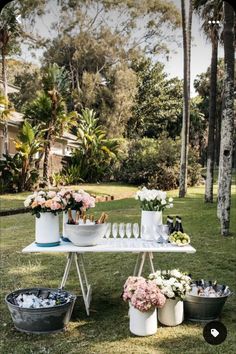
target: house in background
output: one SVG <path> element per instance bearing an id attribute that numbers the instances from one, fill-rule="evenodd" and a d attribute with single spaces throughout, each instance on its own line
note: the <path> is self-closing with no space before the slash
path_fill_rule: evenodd
<path id="1" fill-rule="evenodd" d="M 62 169 L 62 164 L 61 164 L 63 157 L 67 156 L 69 157 L 74 149 L 79 147 L 77 141 L 77 137 L 71 133 L 65 132 L 62 136 L 57 138 L 51 148 L 49 159 L 49 172 L 50 174 L 58 172 Z M 9 155 L 13 156 L 16 152 L 14 140 L 15 141 L 19 132 L 20 128 L 24 121 L 23 115 L 18 112 L 12 111 L 7 121 L 8 127 L 8 147 Z M 0 121 L 0 159 L 4 159 L 3 155 L 4 153 L 4 137 L 3 135 L 5 122 Z M 8 92 L 13 93 L 18 92 L 17 87 L 9 84 L 8 87 Z M 3 91 L 3 84 L 1 79 L 0 82 L 0 91 Z M 40 165 L 40 169 L 42 169 L 43 159 Z"/>

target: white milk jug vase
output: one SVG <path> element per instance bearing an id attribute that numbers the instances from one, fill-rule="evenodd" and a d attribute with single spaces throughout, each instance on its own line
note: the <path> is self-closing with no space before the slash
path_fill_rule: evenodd
<path id="1" fill-rule="evenodd" d="M 154 308 L 146 312 L 142 312 L 140 311 L 130 304 L 129 312 L 130 322 L 130 332 L 138 336 L 149 336 L 155 334 L 157 331 L 157 313 L 156 308 Z"/>
<path id="2" fill-rule="evenodd" d="M 40 213 L 40 218 L 35 217 L 35 240 L 38 246 L 46 247 L 55 246 L 59 244 L 60 243 L 59 224 L 59 216 L 54 214 L 50 212 L 43 212 L 45 213 Z"/>
<path id="3" fill-rule="evenodd" d="M 166 299 L 166 302 L 163 308 L 159 309 L 158 310 L 158 320 L 163 324 L 167 326 L 176 326 L 182 323 L 184 319 L 184 310 L 183 301 L 179 299 Z"/>
<path id="4" fill-rule="evenodd" d="M 162 225 L 162 211 L 146 211 L 142 210 L 141 215 L 141 238 L 147 240 L 152 240 L 154 239 L 155 229 L 158 225 Z"/>

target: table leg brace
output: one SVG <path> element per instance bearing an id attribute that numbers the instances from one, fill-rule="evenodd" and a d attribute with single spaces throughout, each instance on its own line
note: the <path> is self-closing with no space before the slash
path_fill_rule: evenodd
<path id="1" fill-rule="evenodd" d="M 87 315 L 89 316 L 89 309 L 91 298 L 91 286 L 88 284 L 83 261 L 83 257 L 81 257 L 81 254 L 75 254 L 75 260 L 76 268 L 80 283 L 82 294 L 86 310 Z M 83 275 L 84 277 L 84 282 L 83 279 Z M 78 263 L 80 262 L 81 264 Z M 85 280 L 85 285 L 84 283 Z"/>
<path id="2" fill-rule="evenodd" d="M 150 265 L 150 270 L 153 274 L 155 271 L 155 269 L 153 263 L 153 253 L 151 252 L 143 252 L 138 254 L 135 266 L 133 275 L 136 276 L 141 276 L 143 269 L 144 264 L 147 256 L 148 256 Z"/>
<path id="3" fill-rule="evenodd" d="M 72 262 L 74 258 L 74 253 L 69 253 L 67 257 L 67 261 L 64 272 L 60 287 L 62 289 L 63 289 L 66 283 L 68 277 Z"/>

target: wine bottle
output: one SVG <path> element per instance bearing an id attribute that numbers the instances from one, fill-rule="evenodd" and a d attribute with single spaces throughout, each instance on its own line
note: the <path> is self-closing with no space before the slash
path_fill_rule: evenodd
<path id="1" fill-rule="evenodd" d="M 183 229 L 182 225 L 182 221 L 181 217 L 177 216 L 176 217 L 176 221 L 174 229 L 174 231 L 179 231 L 183 233 L 184 232 Z"/>
<path id="2" fill-rule="evenodd" d="M 167 216 L 167 223 L 169 231 L 169 234 L 173 233 L 175 231 L 173 217 L 169 216 Z"/>
<path id="3" fill-rule="evenodd" d="M 213 284 L 213 288 L 215 291 L 216 293 L 217 291 L 217 280 L 215 280 Z"/>
<path id="4" fill-rule="evenodd" d="M 226 286 L 223 292 L 223 295 L 226 295 L 228 291 L 229 287 L 227 286 Z"/>

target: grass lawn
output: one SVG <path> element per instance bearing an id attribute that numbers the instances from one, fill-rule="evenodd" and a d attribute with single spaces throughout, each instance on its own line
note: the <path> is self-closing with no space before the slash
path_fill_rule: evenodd
<path id="1" fill-rule="evenodd" d="M 230 297 L 224 308 L 221 319 L 228 329 L 228 335 L 226 340 L 222 345 L 212 346 L 205 342 L 202 335 L 203 325 L 187 322 L 174 328 L 159 326 L 157 334 L 150 337 L 135 337 L 129 333 L 128 305 L 120 299 L 123 284 L 128 276 L 132 274 L 135 262 L 135 255 L 129 254 L 87 254 L 85 258 L 87 269 L 87 273 L 93 288 L 93 297 L 91 305 L 91 316 L 87 318 L 81 297 L 77 301 L 67 332 L 51 335 L 38 335 L 22 334 L 14 329 L 10 316 L 4 301 L 4 295 L 18 288 L 39 286 L 52 287 L 58 287 L 63 273 L 66 255 L 56 254 L 52 256 L 48 254 L 22 254 L 21 249 L 34 240 L 34 218 L 29 214 L 1 217 L 1 286 L 2 290 L 1 309 L 2 318 L 0 322 L 1 338 L 0 354 L 22 354 L 41 353 L 60 354 L 64 353 L 73 354 L 83 353 L 90 354 L 94 353 L 109 354 L 123 353 L 132 354 L 195 354 L 231 354 L 235 353 L 236 342 L 235 333 L 235 320 L 236 304 L 234 296 Z M 192 274 L 194 278 L 217 279 L 219 283 L 228 285 L 232 291 L 236 292 L 235 279 L 235 268 L 236 264 L 235 249 L 236 223 L 236 194 L 234 189 L 232 208 L 231 236 L 226 238 L 221 237 L 219 231 L 219 224 L 216 217 L 216 203 L 211 205 L 203 203 L 203 187 L 189 188 L 187 198 L 179 200 L 177 197 L 171 212 L 173 216 L 178 215 L 182 216 L 184 229 L 191 235 L 192 244 L 198 251 L 194 254 L 185 255 L 177 254 L 160 254 L 154 255 L 154 262 L 157 269 L 164 269 L 179 268 Z M 98 203 L 95 210 L 98 216 L 103 210 L 108 212 L 110 216 L 110 221 L 138 222 L 140 218 L 140 212 L 138 204 L 134 199 L 127 198 L 110 202 Z M 74 268 L 68 280 L 67 289 L 75 293 L 80 293 Z M 115 186 L 94 185 L 94 192 L 115 194 Z M 21 201 L 26 196 L 17 194 L 13 199 L 8 198 L 8 207 L 15 207 L 16 200 Z M 136 189 L 123 186 L 122 192 L 133 194 Z M 178 195 L 175 191 L 169 195 Z M 2 203 L 5 205 L 6 197 Z"/>
<path id="2" fill-rule="evenodd" d="M 82 184 L 75 186 L 65 187 L 70 188 L 75 190 L 82 189 L 90 193 L 98 196 L 102 195 L 103 196 L 114 196 L 115 199 L 128 198 L 133 196 L 137 190 L 137 187 L 125 184 L 119 183 L 95 183 L 91 184 Z M 0 210 L 4 210 L 20 208 L 24 207 L 23 203 L 27 195 L 29 195 L 29 192 L 21 192 L 23 193 L 4 194 L 0 196 Z"/>

